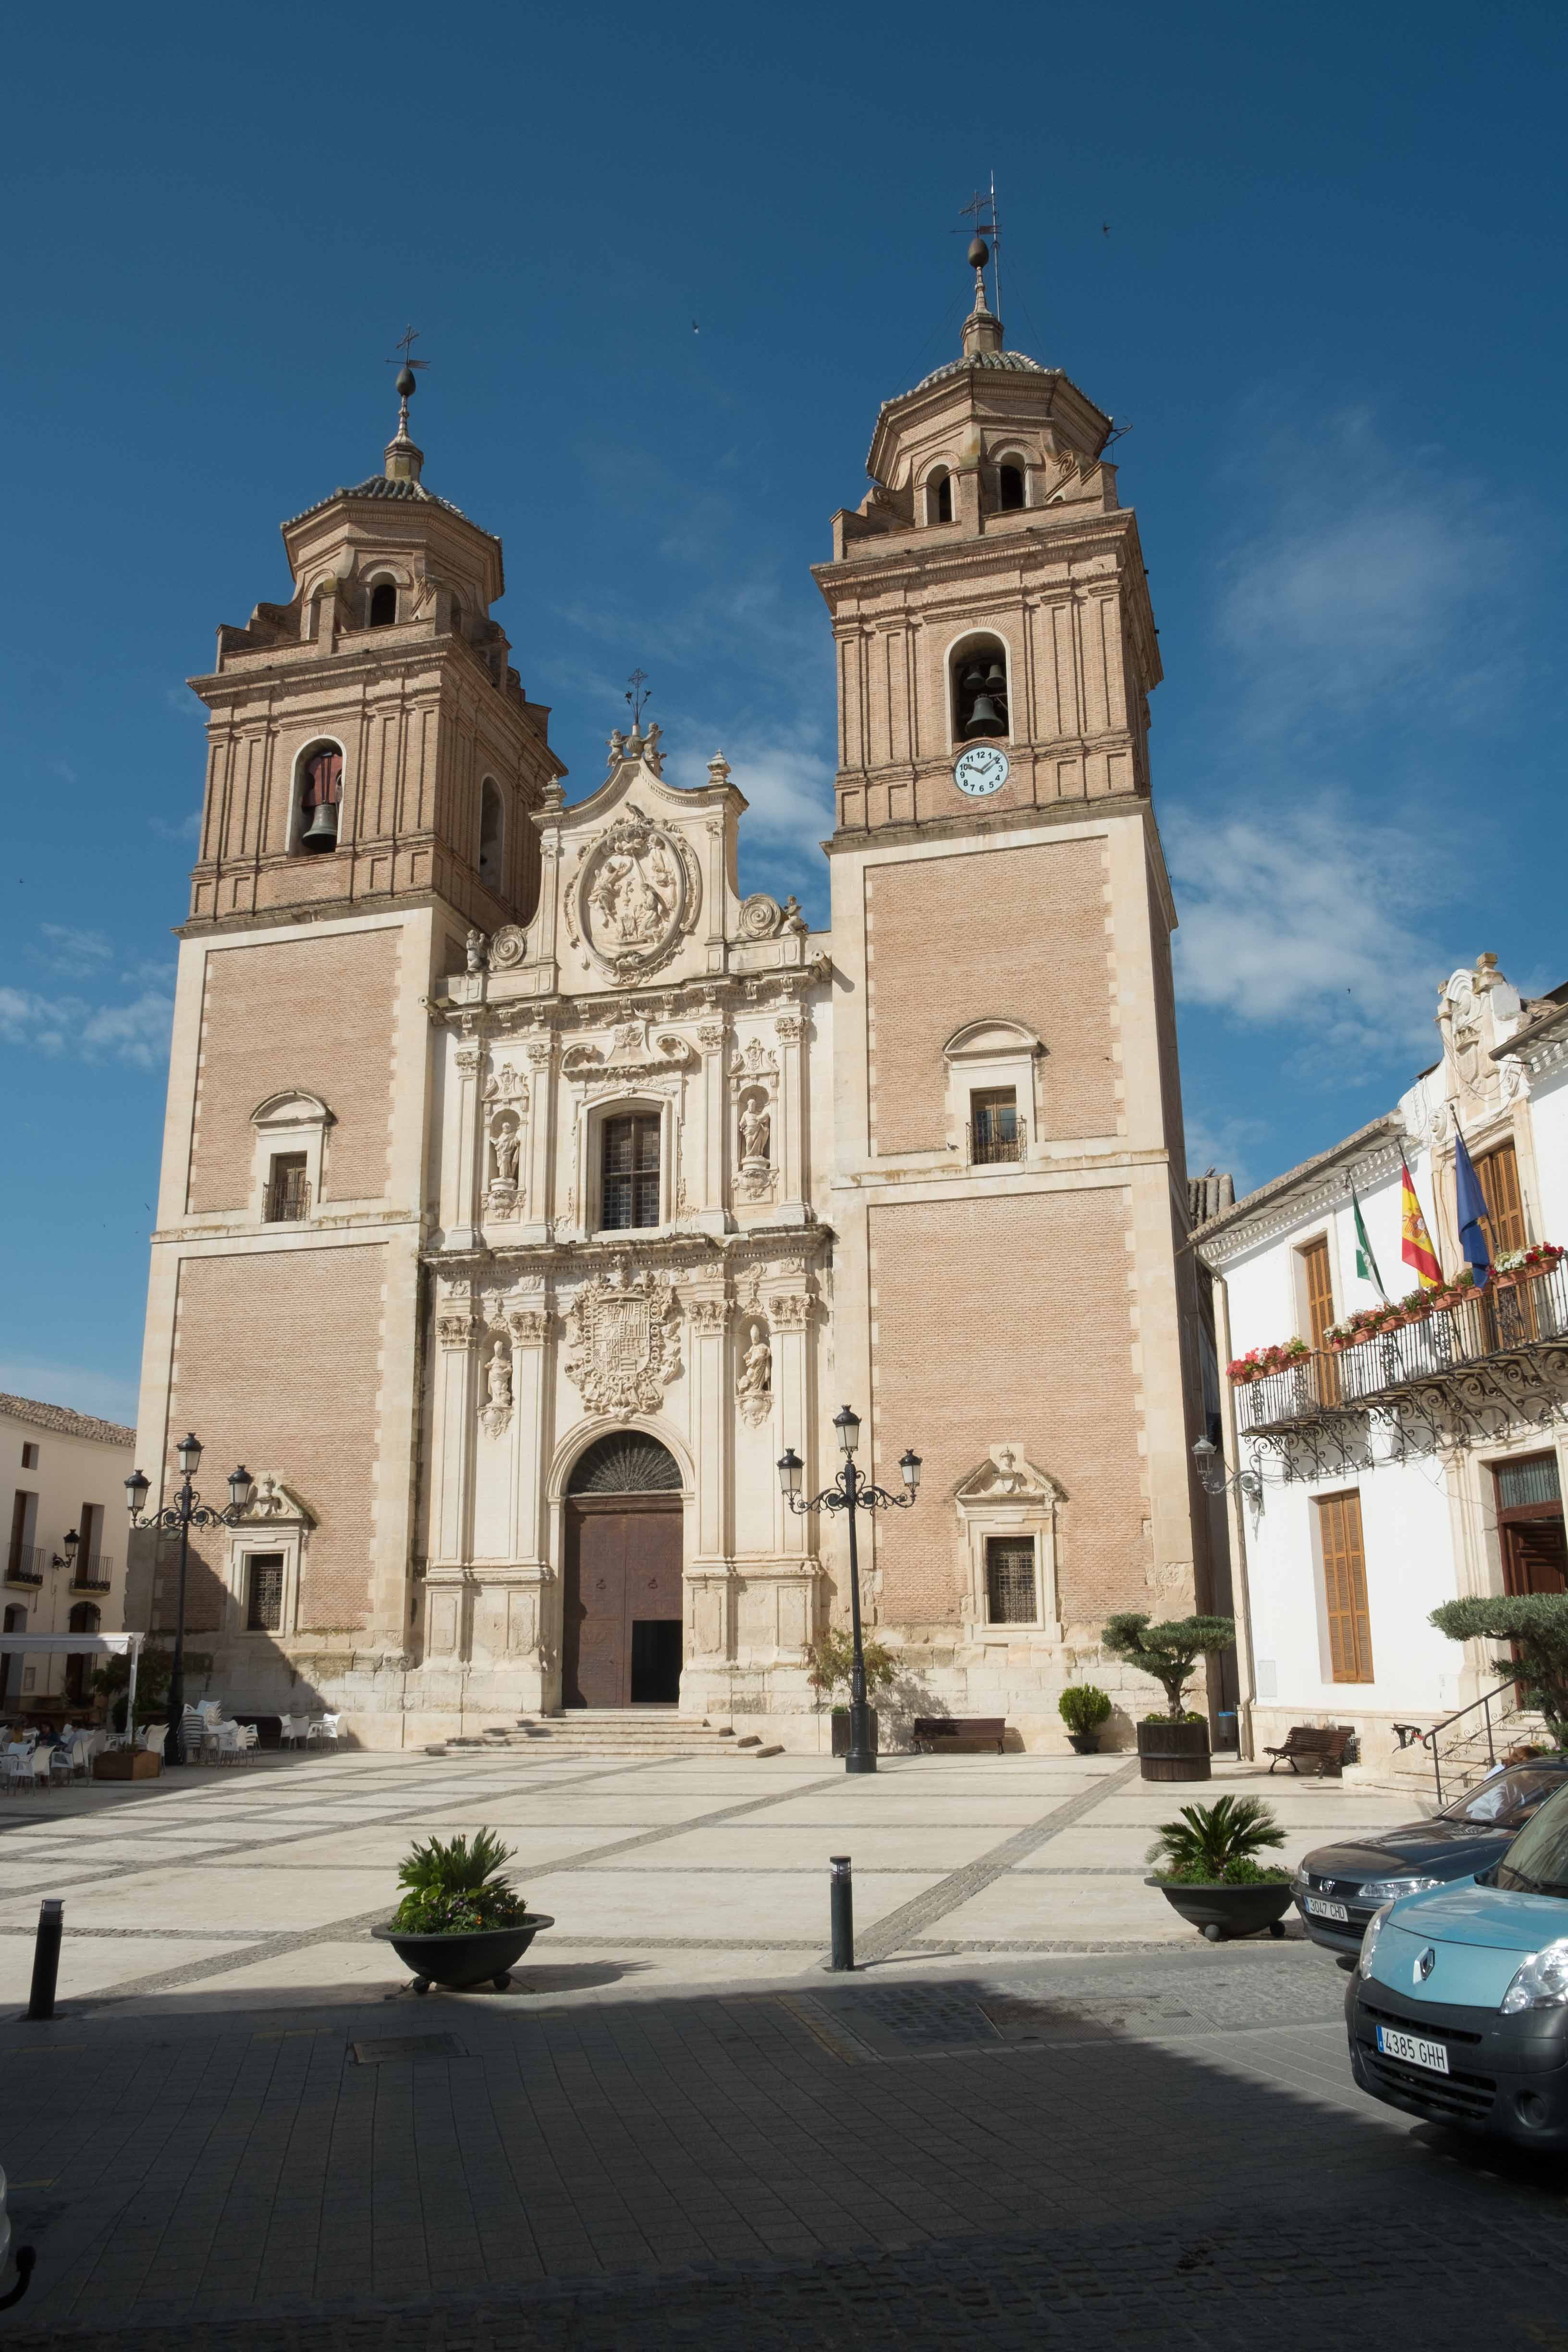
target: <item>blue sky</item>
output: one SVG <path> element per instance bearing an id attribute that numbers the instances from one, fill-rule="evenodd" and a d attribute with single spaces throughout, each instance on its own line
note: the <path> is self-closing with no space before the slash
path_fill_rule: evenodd
<path id="1" fill-rule="evenodd" d="M 11 27 L 1 170 L 10 253 L 3 407 L 12 532 L 2 580 L 7 921 L 0 929 L 5 1274 L 0 1388 L 132 1414 L 161 1118 L 170 984 L 202 772 L 201 711 L 182 681 L 210 664 L 214 627 L 289 591 L 278 522 L 377 464 L 395 415 L 385 356 L 410 319 L 430 365 L 415 407 L 428 482 L 505 539 L 513 656 L 584 793 L 634 665 L 647 670 L 676 775 L 694 779 L 718 743 L 752 801 L 748 879 L 824 910 L 833 695 L 826 614 L 805 567 L 827 555 L 830 512 L 858 502 L 876 405 L 953 352 L 966 292 L 956 209 L 993 169 L 1003 198 L 1007 340 L 1072 376 L 1122 421 L 1121 492 L 1139 510 L 1167 676 L 1153 703 L 1155 794 L 1179 893 L 1184 1083 L 1194 1152 L 1256 1183 L 1382 1110 L 1436 1049 L 1430 1014 L 1447 971 L 1488 947 L 1527 991 L 1568 978 L 1562 907 L 1563 124 L 1568 21 L 1553 7 L 1122 5 L 1101 22 L 1058 5 L 704 7 L 471 5 L 451 19 L 408 5 L 122 12 L 91 1 L 68 17 L 32 10 Z"/>

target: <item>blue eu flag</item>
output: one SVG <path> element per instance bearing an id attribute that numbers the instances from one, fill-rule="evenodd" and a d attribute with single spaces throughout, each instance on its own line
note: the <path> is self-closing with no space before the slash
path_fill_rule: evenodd
<path id="1" fill-rule="evenodd" d="M 1492 1263 L 1481 1222 L 1489 1219 L 1488 1205 L 1461 1134 L 1456 1125 L 1455 1140 L 1456 1162 L 1456 1198 L 1458 1232 L 1463 1255 L 1471 1267 L 1475 1287 L 1485 1288 Z"/>

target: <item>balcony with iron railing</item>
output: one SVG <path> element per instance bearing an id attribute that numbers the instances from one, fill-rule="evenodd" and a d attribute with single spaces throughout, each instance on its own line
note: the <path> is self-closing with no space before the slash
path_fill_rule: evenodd
<path id="1" fill-rule="evenodd" d="M 96 1555 L 89 1560 L 78 1559 L 69 1588 L 72 1591 L 106 1592 L 110 1590 L 115 1561 L 112 1556 Z"/>
<path id="2" fill-rule="evenodd" d="M 985 1122 L 966 1124 L 965 1131 L 968 1165 L 978 1166 L 1023 1162 L 1026 1156 L 1026 1134 L 1023 1121 L 1008 1122 L 1014 1131 L 998 1131 Z"/>
<path id="3" fill-rule="evenodd" d="M 1568 1343 L 1568 1259 L 1560 1259 L 1537 1272 L 1494 1276 L 1484 1289 L 1423 1311 L 1388 1309 L 1384 1327 L 1319 1351 L 1301 1351 L 1259 1376 L 1231 1375 L 1242 1434 L 1274 1433 L 1323 1416 L 1397 1402 L 1403 1393 L 1502 1358 L 1537 1356 L 1546 1346 Z"/>
<path id="4" fill-rule="evenodd" d="M 5 1579 L 6 1583 L 37 1586 L 42 1584 L 45 1570 L 52 1556 L 47 1548 L 11 1542 L 6 1556 Z"/>

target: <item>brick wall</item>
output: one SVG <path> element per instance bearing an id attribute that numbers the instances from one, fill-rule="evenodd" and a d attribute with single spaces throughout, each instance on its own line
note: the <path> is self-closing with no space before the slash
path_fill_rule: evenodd
<path id="1" fill-rule="evenodd" d="M 1065 1623 L 1097 1622 L 1111 1609 L 1145 1605 L 1148 1558 L 1130 1311 L 1127 1194 L 1120 1188 L 923 1204 L 875 1204 L 869 1213 L 877 1478 L 897 1487 L 897 1456 L 911 1444 L 924 1462 L 921 1498 L 913 1512 L 879 1518 L 876 1542 L 884 1580 L 878 1612 L 884 1621 L 931 1623 L 958 1620 L 966 1586 L 963 1543 L 951 1494 L 998 1441 L 1021 1440 L 1030 1459 L 1062 1483 L 1068 1498 L 1058 1517 L 1060 1601 Z"/>
<path id="2" fill-rule="evenodd" d="M 866 874 L 873 1144 L 879 1153 L 940 1148 L 946 1142 L 944 1044 L 963 1024 L 989 1014 L 1018 1021 L 1038 1033 L 1047 1048 L 1037 1071 L 1040 1132 L 1049 1138 L 1113 1134 L 1116 1121 L 1103 846 L 1098 839 L 1056 843 L 879 866 Z"/>
<path id="3" fill-rule="evenodd" d="M 208 1499 L 226 1504 L 227 1473 L 242 1459 L 254 1475 L 275 1474 L 293 1487 L 319 1522 L 309 1540 L 301 1594 L 300 1630 L 361 1629 L 369 1620 L 385 1247 L 368 1244 L 186 1260 L 181 1267 L 169 1419 L 172 1445 L 192 1427 L 205 1445 L 198 1484 Z M 217 1627 L 227 1538 L 194 1545 L 186 1625 L 194 1634 Z M 174 1552 L 171 1549 L 162 1570 L 153 1624 L 173 1625 Z M 178 1483 L 171 1451 L 167 1491 Z"/>
<path id="4" fill-rule="evenodd" d="M 214 952 L 207 957 L 195 1111 L 187 1194 L 188 1213 L 244 1209 L 251 1196 L 255 1146 L 251 1113 L 264 1097 L 288 1087 L 316 1094 L 335 1115 L 326 1140 L 321 1196 L 338 1201 L 384 1195 L 391 1121 L 395 1000 L 401 931 L 384 929 L 301 940 L 257 942 Z"/>

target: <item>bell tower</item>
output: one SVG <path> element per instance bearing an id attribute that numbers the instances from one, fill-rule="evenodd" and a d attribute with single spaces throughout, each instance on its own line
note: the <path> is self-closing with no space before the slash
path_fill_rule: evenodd
<path id="1" fill-rule="evenodd" d="M 814 571 L 831 615 L 838 669 L 837 821 L 831 839 L 837 1260 L 835 1349 L 844 1393 L 870 1399 L 875 1477 L 889 1485 L 905 1444 L 926 1457 L 925 1493 L 958 1500 L 878 1525 L 874 1607 L 910 1643 L 950 1703 L 1058 1736 L 1054 1695 L 1111 1610 L 1173 1615 L 1215 1602 L 1205 1522 L 1187 1450 L 1202 1425 L 1169 942 L 1175 918 L 1150 797 L 1147 703 L 1162 674 L 1136 520 L 1119 499 L 1111 418 L 1059 368 L 1009 349 L 987 296 L 988 246 L 970 247 L 975 289 L 959 354 L 879 411 L 861 506 L 833 517 L 833 559 Z M 1021 1475 L 1026 1464 L 1039 1497 L 1028 1527 L 986 1511 Z"/>
<path id="2" fill-rule="evenodd" d="M 547 742 L 548 711 L 526 697 L 492 606 L 505 586 L 500 541 L 427 486 L 408 417 L 416 378 L 406 363 L 398 376 L 398 423 L 380 471 L 313 504 L 282 526 L 293 593 L 219 632 L 214 669 L 190 682 L 209 710 L 205 802 L 180 962 L 141 1395 L 138 1457 L 156 1484 L 187 1424 L 199 1431 L 214 1461 L 246 1460 L 260 1481 L 251 1517 L 206 1538 L 192 1580 L 186 1629 L 215 1659 L 216 1686 L 244 1686 L 281 1710 L 331 1690 L 400 1737 L 395 1706 L 416 1612 L 413 1467 L 419 1449 L 421 1248 L 438 1214 L 437 1148 L 444 1078 L 426 1006 L 444 976 L 466 969 L 478 934 L 530 919 L 540 897 L 539 829 L 531 820 L 564 772 Z M 142 1544 L 141 1622 L 167 1627 L 174 1601 L 173 1570 Z"/>

